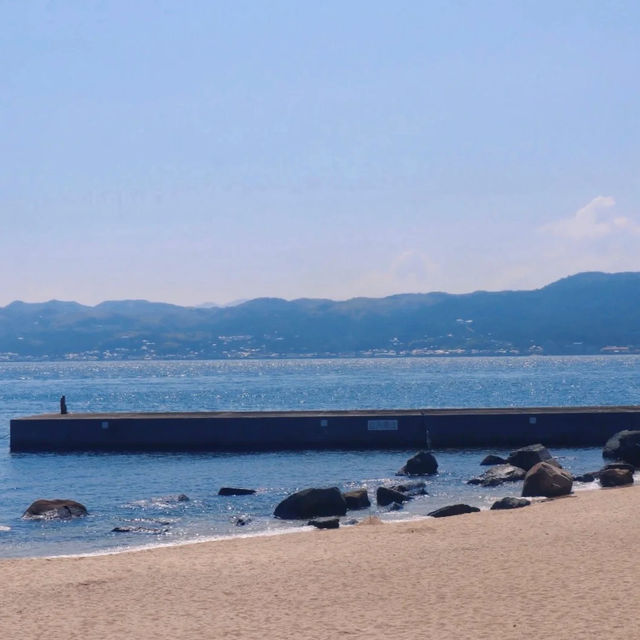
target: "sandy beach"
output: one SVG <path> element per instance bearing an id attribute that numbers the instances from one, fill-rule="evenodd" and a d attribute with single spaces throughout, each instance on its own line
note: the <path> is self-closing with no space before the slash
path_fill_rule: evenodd
<path id="1" fill-rule="evenodd" d="M 94 557 L 0 560 L 0 636 L 9 639 L 101 639 L 292 638 L 499 639 L 545 636 L 562 639 L 635 636 L 638 618 L 631 604 L 640 597 L 640 583 L 636 575 L 638 542 L 636 525 L 640 519 L 640 486 L 586 492 L 512 511 L 489 512 L 406 523 L 361 525 L 326 531 L 315 530 L 285 535 L 236 539 Z"/>

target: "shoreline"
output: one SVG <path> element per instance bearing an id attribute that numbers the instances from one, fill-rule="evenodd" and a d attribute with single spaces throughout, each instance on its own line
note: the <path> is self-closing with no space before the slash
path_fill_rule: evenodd
<path id="1" fill-rule="evenodd" d="M 533 632 L 563 639 L 634 634 L 637 622 L 631 604 L 640 593 L 635 574 L 636 516 L 640 503 L 640 486 L 580 492 L 563 498 L 541 501 L 515 511 L 487 511 L 448 518 L 352 526 L 330 531 L 306 530 L 283 535 L 245 536 L 96 556 L 0 559 L 2 573 L 0 622 L 8 637 L 62 639 L 76 636 L 95 640 L 112 637 L 153 638 L 334 638 L 344 635 L 359 638 L 412 638 L 423 633 L 442 640 L 457 638 L 525 638 Z"/>

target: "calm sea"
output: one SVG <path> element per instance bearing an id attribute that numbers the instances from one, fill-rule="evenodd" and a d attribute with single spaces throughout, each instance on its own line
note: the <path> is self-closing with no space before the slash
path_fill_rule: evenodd
<path id="1" fill-rule="evenodd" d="M 271 518 L 274 507 L 285 495 L 304 487 L 337 485 L 343 489 L 367 486 L 373 495 L 378 485 L 397 481 L 394 474 L 414 451 L 316 452 L 228 454 L 9 454 L 8 447 L 9 420 L 13 417 L 58 411 L 58 398 L 65 393 L 70 412 L 417 408 L 640 404 L 640 356 L 606 356 L 598 357 L 556 357 L 286 360 L 17 363 L 0 363 L 0 555 L 4 557 L 90 553 L 161 544 L 172 544 L 227 535 L 252 535 L 299 526 Z M 488 451 L 436 451 L 441 473 L 428 481 L 429 496 L 414 499 L 401 512 L 370 511 L 386 518 L 399 519 L 420 516 L 446 503 L 464 501 L 484 508 L 510 491 L 509 486 L 489 489 L 465 485 L 465 481 L 483 470 L 477 465 Z M 84 503 L 90 511 L 89 517 L 66 522 L 21 520 L 21 514 L 34 498 L 68 497 Z M 553 451 L 571 471 L 581 472 L 601 467 L 600 449 L 557 449 Z M 257 488 L 257 495 L 246 497 L 217 497 L 220 486 Z M 116 526 L 138 528 L 137 532 L 113 533 Z M 251 520 L 242 528 L 235 524 L 237 515 Z M 186 502 L 175 499 L 181 492 L 191 498 Z"/>

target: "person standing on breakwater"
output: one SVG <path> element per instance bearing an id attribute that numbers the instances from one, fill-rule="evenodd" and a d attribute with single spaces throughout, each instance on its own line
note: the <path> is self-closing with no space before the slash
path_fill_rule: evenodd
<path id="1" fill-rule="evenodd" d="M 66 402 L 66 396 L 62 395 L 60 399 L 60 414 L 64 414 L 63 415 L 68 413 Z"/>

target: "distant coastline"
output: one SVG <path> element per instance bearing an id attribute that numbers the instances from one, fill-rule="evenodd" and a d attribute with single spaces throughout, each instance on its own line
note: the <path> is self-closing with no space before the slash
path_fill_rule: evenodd
<path id="1" fill-rule="evenodd" d="M 260 298 L 225 307 L 187 307 L 141 300 L 107 301 L 92 307 L 73 302 L 12 303 L 0 309 L 0 361 L 218 360 L 237 359 L 444 357 L 551 355 L 612 355 L 640 353 L 640 272 L 608 274 L 595 272 L 577 274 L 532 291 L 477 292 L 466 294 L 429 293 L 396 295 L 383 298 L 356 298 L 342 302 L 323 299 L 284 300 L 275 298 Z"/>

